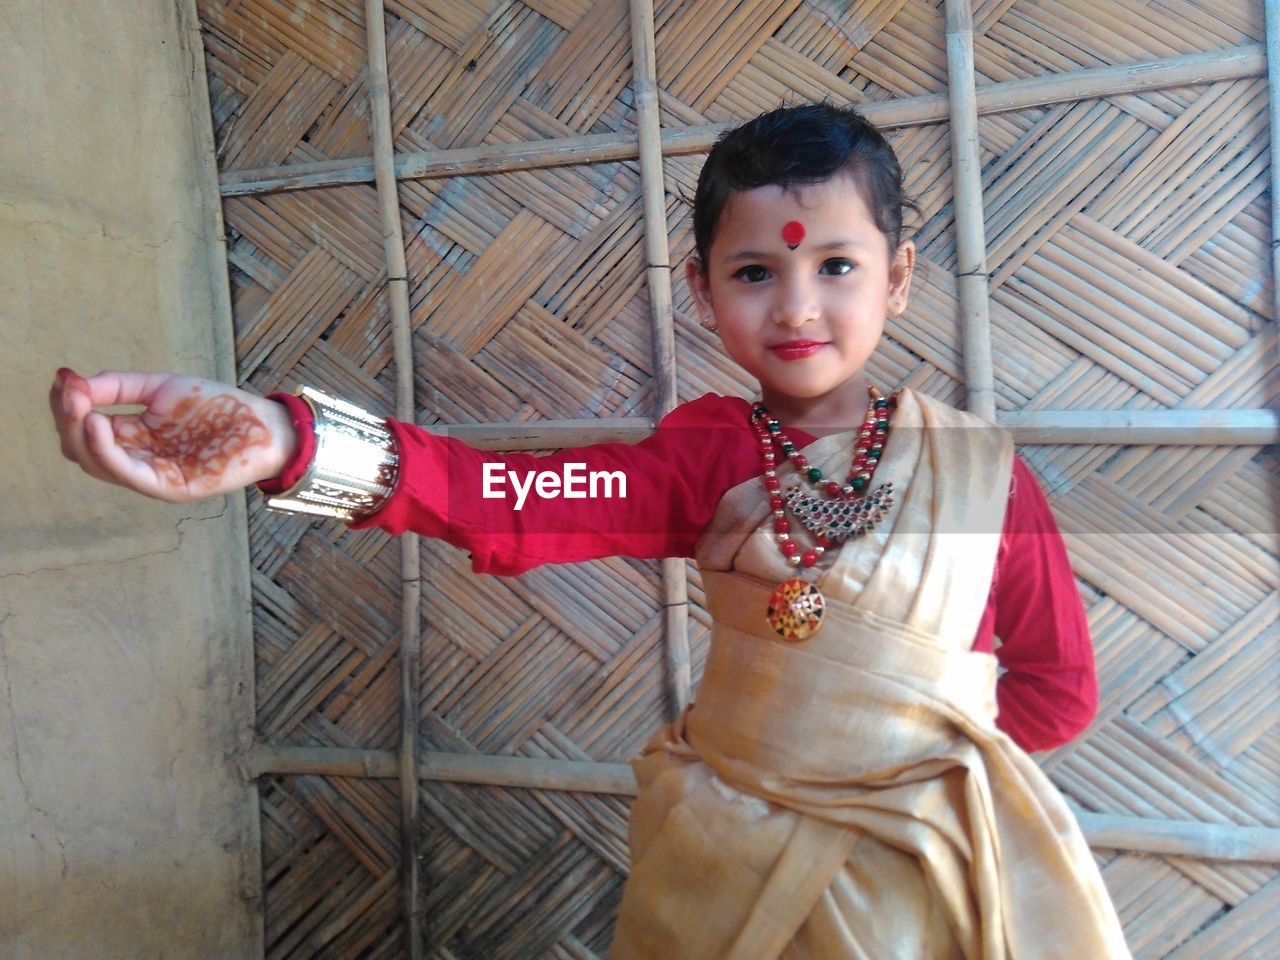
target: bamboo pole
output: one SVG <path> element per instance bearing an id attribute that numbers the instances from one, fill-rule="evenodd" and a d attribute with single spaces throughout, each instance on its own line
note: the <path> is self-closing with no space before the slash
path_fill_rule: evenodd
<path id="1" fill-rule="evenodd" d="M 399 179 L 441 178 L 568 165 L 635 159 L 639 152 L 633 135 L 609 133 L 547 139 L 535 141 L 405 153 L 396 156 L 395 171 Z M 370 157 L 287 164 L 265 168 L 227 172 L 220 180 L 222 196 L 233 196 L 365 182 L 373 180 L 373 167 Z"/>
<path id="2" fill-rule="evenodd" d="M 667 230 L 666 201 L 659 116 L 652 0 L 630 0 L 634 96 L 636 109 L 647 266 L 647 287 L 651 304 L 651 317 L 653 325 L 655 395 L 654 404 L 659 418 L 675 407 L 677 395 L 674 362 L 674 324 L 671 289 L 671 270 Z"/>
<path id="3" fill-rule="evenodd" d="M 1280 322 L 1280 0 L 1265 0 L 1266 44 L 1269 105 L 1270 145 L 1271 242 L 1271 253 L 1273 288 L 1273 318 Z"/>
<path id="4" fill-rule="evenodd" d="M 1280 409 L 1219 409 L 1187 410 L 1175 409 L 1142 411 L 1111 410 L 1001 412 L 996 421 L 1011 431 L 1015 443 L 1032 444 L 1227 446 L 1265 445 L 1280 442 Z"/>
<path id="5" fill-rule="evenodd" d="M 399 210 L 397 179 L 395 175 L 383 0 L 365 0 L 368 57 L 367 79 L 370 102 L 370 121 L 374 151 L 375 182 L 382 220 L 381 229 L 387 266 L 387 291 L 390 300 L 396 382 L 396 418 L 413 423 L 416 413 L 406 259 Z M 402 590 L 400 659 L 401 679 L 399 752 L 397 758 L 401 806 L 401 836 L 400 869 L 407 955 L 413 960 L 422 958 L 419 856 L 417 743 L 421 608 L 421 557 L 417 535 L 407 533 L 400 538 Z"/>
<path id="6" fill-rule="evenodd" d="M 1039 445 L 1062 444 L 1097 445 L 1246 446 L 1280 443 L 1280 410 L 1262 409 L 1082 410 L 1044 410 L 999 412 L 995 422 L 1011 431 L 1015 443 Z M 474 447 L 494 451 L 547 450 L 604 442 L 637 442 L 652 433 L 656 422 L 649 417 L 516 421 L 427 427 L 429 431 L 459 439 Z"/>
<path id="7" fill-rule="evenodd" d="M 419 773 L 422 779 L 474 784 L 633 796 L 637 793 L 637 786 L 630 765 L 534 758 L 515 758 L 474 754 L 426 753 Z"/>
<path id="8" fill-rule="evenodd" d="M 651 434 L 657 425 L 655 419 L 648 417 L 618 417 L 528 421 L 501 421 L 477 424 L 428 425 L 427 431 L 455 438 L 479 449 L 512 451 L 519 450 L 547 450 L 609 442 L 636 442 Z"/>
<path id="9" fill-rule="evenodd" d="M 1154 819 L 1076 811 L 1076 816 L 1089 843 L 1093 848 L 1138 851 L 1211 860 L 1280 864 L 1280 828 Z M 419 775 L 422 780 L 494 786 L 633 796 L 638 788 L 628 765 L 520 757 L 425 752 L 420 755 Z M 249 779 L 272 775 L 315 775 L 391 779 L 398 775 L 395 753 L 381 750 L 258 745 L 247 754 L 241 765 L 244 776 Z"/>
<path id="10" fill-rule="evenodd" d="M 630 0 L 630 18 L 634 97 L 636 106 L 639 156 L 644 216 L 647 279 L 653 335 L 654 403 L 656 418 L 660 418 L 676 406 L 677 394 L 674 355 L 674 319 L 671 288 L 671 268 L 667 229 L 666 202 L 656 68 L 655 32 L 652 0 Z M 668 684 L 668 708 L 673 719 L 691 699 L 691 671 L 688 632 L 688 602 L 685 559 L 677 557 L 662 560 L 663 607 L 665 614 L 665 642 Z"/>
<path id="11" fill-rule="evenodd" d="M 418 773 L 421 780 L 484 785 L 628 795 L 637 793 L 637 786 L 629 765 L 536 758 L 423 751 L 419 755 Z M 358 779 L 394 779 L 397 775 L 397 761 L 394 751 L 375 749 L 257 745 L 249 752 L 240 767 L 247 780 L 270 775 L 315 775 L 348 777 Z"/>
<path id="12" fill-rule="evenodd" d="M 1101 67 L 986 85 L 976 88 L 976 109 L 983 116 L 1060 103 L 1261 76 L 1267 71 L 1267 58 L 1262 44 L 1247 44 L 1236 48 L 1120 66 Z M 395 172 L 398 179 L 426 179 L 633 159 L 639 157 L 639 142 L 630 134 L 595 134 L 530 142 L 404 153 L 395 157 Z M 371 157 L 290 164 L 222 173 L 219 186 L 222 196 L 238 196 L 373 181 L 375 168 Z M 947 94 L 932 94 L 858 105 L 867 118 L 883 130 L 945 121 L 950 113 Z M 673 156 L 705 153 L 728 125 L 710 123 L 661 133 L 662 154 Z"/>
<path id="13" fill-rule="evenodd" d="M 995 421 L 995 388 L 990 326 L 988 279 L 975 85 L 972 12 L 968 0 L 946 0 L 946 41 L 951 112 L 950 119 L 956 248 L 956 269 L 958 320 L 962 335 L 967 410 L 988 421 Z"/>
<path id="14" fill-rule="evenodd" d="M 1280 862 L 1280 829 L 1268 827 L 1250 827 L 1227 824 L 1161 820 L 1077 811 L 1075 815 L 1092 847 L 1140 851 L 1169 856 L 1185 856 L 1211 860 L 1274 863 Z"/>

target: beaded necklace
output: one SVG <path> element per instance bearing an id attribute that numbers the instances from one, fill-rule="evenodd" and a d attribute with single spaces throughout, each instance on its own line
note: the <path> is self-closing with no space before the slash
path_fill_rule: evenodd
<path id="1" fill-rule="evenodd" d="M 892 481 L 871 489 L 871 483 L 885 445 L 890 424 L 889 402 L 873 384 L 869 386 L 869 405 L 858 435 L 848 477 L 844 483 L 826 478 L 820 468 L 812 467 L 777 421 L 759 401 L 752 408 L 749 421 L 759 441 L 763 466 L 762 483 L 766 490 L 773 519 L 773 530 L 781 552 L 791 567 L 814 567 L 829 548 L 864 534 L 877 524 L 894 504 Z M 821 623 L 826 602 L 816 585 L 795 577 L 778 586 L 770 600 L 767 619 L 784 640 L 799 642 L 815 634 Z M 826 497 L 808 494 L 795 485 L 782 492 L 777 472 L 779 454 L 793 465 L 800 477 Z M 803 551 L 793 537 L 788 512 L 815 538 L 815 546 Z"/>

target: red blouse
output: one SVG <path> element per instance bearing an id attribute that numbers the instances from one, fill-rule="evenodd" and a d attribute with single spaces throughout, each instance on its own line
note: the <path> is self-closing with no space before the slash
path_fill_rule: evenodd
<path id="1" fill-rule="evenodd" d="M 563 450 L 546 456 L 478 451 L 455 439 L 434 435 L 408 424 L 390 420 L 401 460 L 396 491 L 381 510 L 353 526 L 377 526 L 394 535 L 409 531 L 442 539 L 468 552 L 475 572 L 514 576 L 540 564 L 574 562 L 616 555 L 644 558 L 690 556 L 725 491 L 760 473 L 758 446 L 747 420 L 748 401 L 709 394 L 674 409 L 650 436 L 635 444 L 608 443 Z M 972 649 L 991 652 L 996 635 L 1002 640 L 996 655 L 1003 672 L 997 686 L 998 724 L 1026 751 L 1058 747 L 1086 728 L 1097 711 L 1097 695 L 1093 651 L 1085 613 L 1059 530 L 1037 481 L 1020 458 L 1015 457 L 1008 501 L 992 584 Z M 309 407 L 293 396 L 274 395 L 289 407 L 300 436 L 298 452 L 279 478 L 261 485 L 265 493 L 285 490 L 301 477 L 314 451 Z M 790 434 L 800 447 L 814 439 L 793 429 Z"/>

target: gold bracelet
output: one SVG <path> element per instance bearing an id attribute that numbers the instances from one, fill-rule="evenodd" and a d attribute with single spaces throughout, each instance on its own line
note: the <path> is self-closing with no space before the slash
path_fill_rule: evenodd
<path id="1" fill-rule="evenodd" d="M 316 449 L 311 463 L 303 477 L 287 491 L 268 500 L 267 505 L 273 509 L 335 518 L 350 522 L 377 511 L 392 493 L 397 478 L 398 460 L 394 438 L 383 420 L 345 401 L 331 397 L 310 387 L 302 387 L 297 392 L 313 411 Z"/>

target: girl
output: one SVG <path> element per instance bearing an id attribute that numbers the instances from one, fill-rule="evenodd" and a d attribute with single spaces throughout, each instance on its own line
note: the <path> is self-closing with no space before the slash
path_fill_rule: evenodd
<path id="1" fill-rule="evenodd" d="M 729 132 L 715 145 L 700 176 L 694 208 L 695 252 L 686 273 L 703 322 L 760 385 L 760 402 L 708 395 L 679 407 L 637 445 L 604 444 L 542 457 L 487 454 L 315 394 L 267 398 L 186 376 L 104 373 L 88 380 L 60 370 L 50 396 L 65 454 L 95 476 L 165 500 L 195 500 L 260 480 L 273 505 L 443 538 L 469 551 L 476 571 L 513 575 L 535 565 L 611 555 L 696 557 L 716 625 L 697 701 L 651 741 L 634 765 L 641 788 L 631 819 L 632 864 L 612 950 L 616 958 L 1109 958 L 1129 956 L 1092 856 L 1061 797 L 1023 751 L 1057 746 L 1087 726 L 1097 704 L 1090 641 L 1062 541 L 1042 495 L 1005 432 L 909 389 L 884 398 L 865 372 L 886 320 L 906 308 L 916 250 L 900 237 L 903 198 L 899 165 L 888 143 L 854 111 L 820 105 L 776 110 Z M 143 403 L 142 415 L 102 415 L 93 406 Z M 590 499 L 587 477 L 609 479 L 610 495 Z"/>

